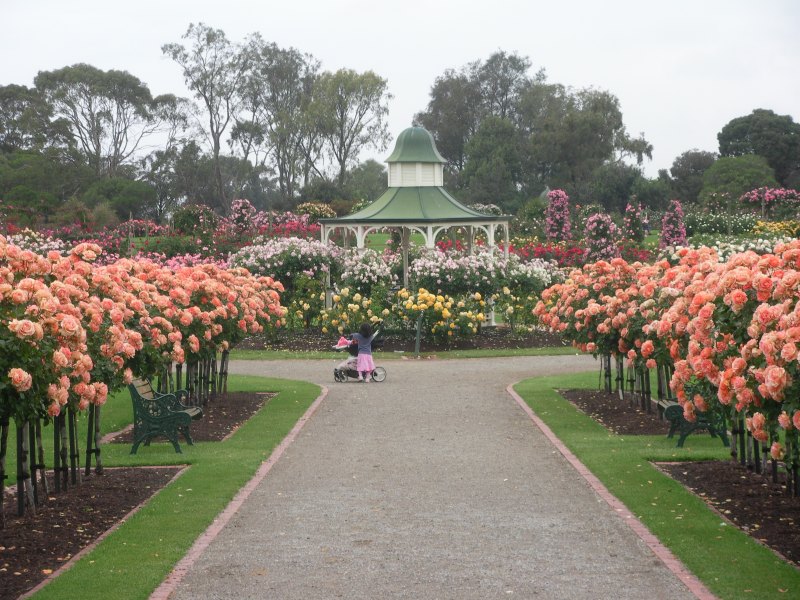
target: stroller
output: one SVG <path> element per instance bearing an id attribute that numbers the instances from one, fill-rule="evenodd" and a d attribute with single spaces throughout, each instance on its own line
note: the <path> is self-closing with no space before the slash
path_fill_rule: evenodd
<path id="1" fill-rule="evenodd" d="M 356 369 L 357 364 L 358 348 L 356 343 L 344 337 L 340 337 L 333 349 L 337 351 L 346 351 L 350 356 L 334 368 L 334 379 L 338 382 L 346 382 L 351 378 L 357 380 L 359 375 Z M 373 382 L 381 382 L 385 380 L 386 376 L 386 370 L 380 366 L 376 366 L 370 375 Z M 376 348 L 380 347 L 381 341 L 377 339 L 373 340 L 372 347 Z"/>

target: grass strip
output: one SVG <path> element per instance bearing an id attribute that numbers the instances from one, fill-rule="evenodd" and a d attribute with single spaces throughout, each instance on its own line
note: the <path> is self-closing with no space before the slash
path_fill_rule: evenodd
<path id="1" fill-rule="evenodd" d="M 684 448 L 675 448 L 675 441 L 662 436 L 616 436 L 559 395 L 556 389 L 597 388 L 597 374 L 589 373 L 579 375 L 528 379 L 514 386 L 515 390 L 578 458 L 690 570 L 715 594 L 723 599 L 800 597 L 800 571 L 723 519 L 702 500 L 656 468 L 653 462 L 719 459 L 729 459 L 729 452 L 718 440 L 700 432 L 689 437 Z"/>
<path id="2" fill-rule="evenodd" d="M 268 391 L 279 393 L 225 442 L 198 443 L 193 446 L 182 444 L 183 454 L 176 454 L 169 443 L 155 443 L 148 447 L 141 447 L 137 455 L 129 455 L 130 444 L 104 444 L 103 460 L 106 466 L 190 464 L 190 468 L 180 477 L 162 490 L 131 518 L 73 566 L 34 596 L 37 600 L 51 598 L 62 600 L 88 598 L 147 599 L 194 542 L 252 476 L 321 392 L 318 386 L 303 382 L 257 377 L 229 376 L 229 388 L 233 391 Z"/>

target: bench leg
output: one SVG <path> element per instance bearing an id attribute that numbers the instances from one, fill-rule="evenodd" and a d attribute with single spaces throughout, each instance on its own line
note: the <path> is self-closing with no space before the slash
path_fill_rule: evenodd
<path id="1" fill-rule="evenodd" d="M 193 440 L 190 434 L 189 427 L 190 426 L 183 426 L 179 428 L 180 431 L 183 435 L 188 445 L 194 445 Z"/>

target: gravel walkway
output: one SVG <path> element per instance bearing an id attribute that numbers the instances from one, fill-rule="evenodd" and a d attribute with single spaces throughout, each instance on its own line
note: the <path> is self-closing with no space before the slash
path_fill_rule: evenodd
<path id="1" fill-rule="evenodd" d="M 695 597 L 586 483 L 506 392 L 507 385 L 527 377 L 598 369 L 591 357 L 561 356 L 455 360 L 395 360 L 383 363 L 389 375 L 384 383 L 334 383 L 331 372 L 336 361 L 233 362 L 230 372 L 308 380 L 329 387 L 329 394 L 292 444 L 179 583 L 169 598 L 184 599 L 271 598 L 308 600 L 338 598 L 359 599 L 618 598 L 675 599 Z"/>

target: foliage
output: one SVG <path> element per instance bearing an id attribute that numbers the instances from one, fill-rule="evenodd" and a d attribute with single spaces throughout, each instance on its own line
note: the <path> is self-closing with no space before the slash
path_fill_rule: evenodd
<path id="1" fill-rule="evenodd" d="M 695 204 L 703 186 L 703 177 L 706 170 L 713 165 L 717 158 L 715 153 L 693 149 L 685 152 L 675 158 L 669 171 L 671 176 L 670 183 L 674 196 L 681 199 L 685 205 Z"/>
<path id="2" fill-rule="evenodd" d="M 350 69 L 340 69 L 333 73 L 323 72 L 316 81 L 315 115 L 321 124 L 320 136 L 327 142 L 329 154 L 338 167 L 338 185 L 344 184 L 348 168 L 352 166 L 363 149 L 370 147 L 383 150 L 388 146 L 389 136 L 386 118 L 388 114 L 388 102 L 392 97 L 388 90 L 388 82 L 370 70 L 360 74 Z"/>
<path id="3" fill-rule="evenodd" d="M 584 257 L 586 261 L 593 262 L 600 260 L 609 260 L 619 254 L 617 243 L 619 236 L 619 231 L 609 215 L 605 213 L 598 213 L 589 217 L 586 223 L 585 235 L 584 235 L 586 247 Z"/>
<path id="4" fill-rule="evenodd" d="M 777 184 L 773 170 L 763 157 L 750 154 L 741 156 L 720 158 L 706 170 L 703 176 L 703 185 L 699 198 L 701 205 L 711 208 L 715 203 L 715 198 L 723 198 L 730 202 L 734 201 L 750 190 L 764 186 L 773 187 Z M 733 206 L 723 205 L 719 209 L 733 211 Z"/>
<path id="5" fill-rule="evenodd" d="M 776 221 L 772 222 L 764 221 L 757 221 L 752 230 L 753 234 L 757 236 L 783 236 L 791 238 L 796 238 L 800 237 L 800 221 L 795 220 L 789 221 Z"/>
<path id="6" fill-rule="evenodd" d="M 668 209 L 665 213 L 661 225 L 661 236 L 659 244 L 662 248 L 668 246 L 680 246 L 686 244 L 686 231 L 684 223 L 684 216 L 682 206 L 679 200 L 676 199 L 671 201 Z"/>
<path id="7" fill-rule="evenodd" d="M 735 157 L 747 155 L 758 155 L 763 157 L 774 172 L 777 181 L 785 185 L 790 175 L 800 167 L 800 124 L 794 122 L 791 115 L 778 115 L 770 110 L 756 109 L 749 115 L 736 118 L 727 123 L 717 135 L 721 157 Z"/>

